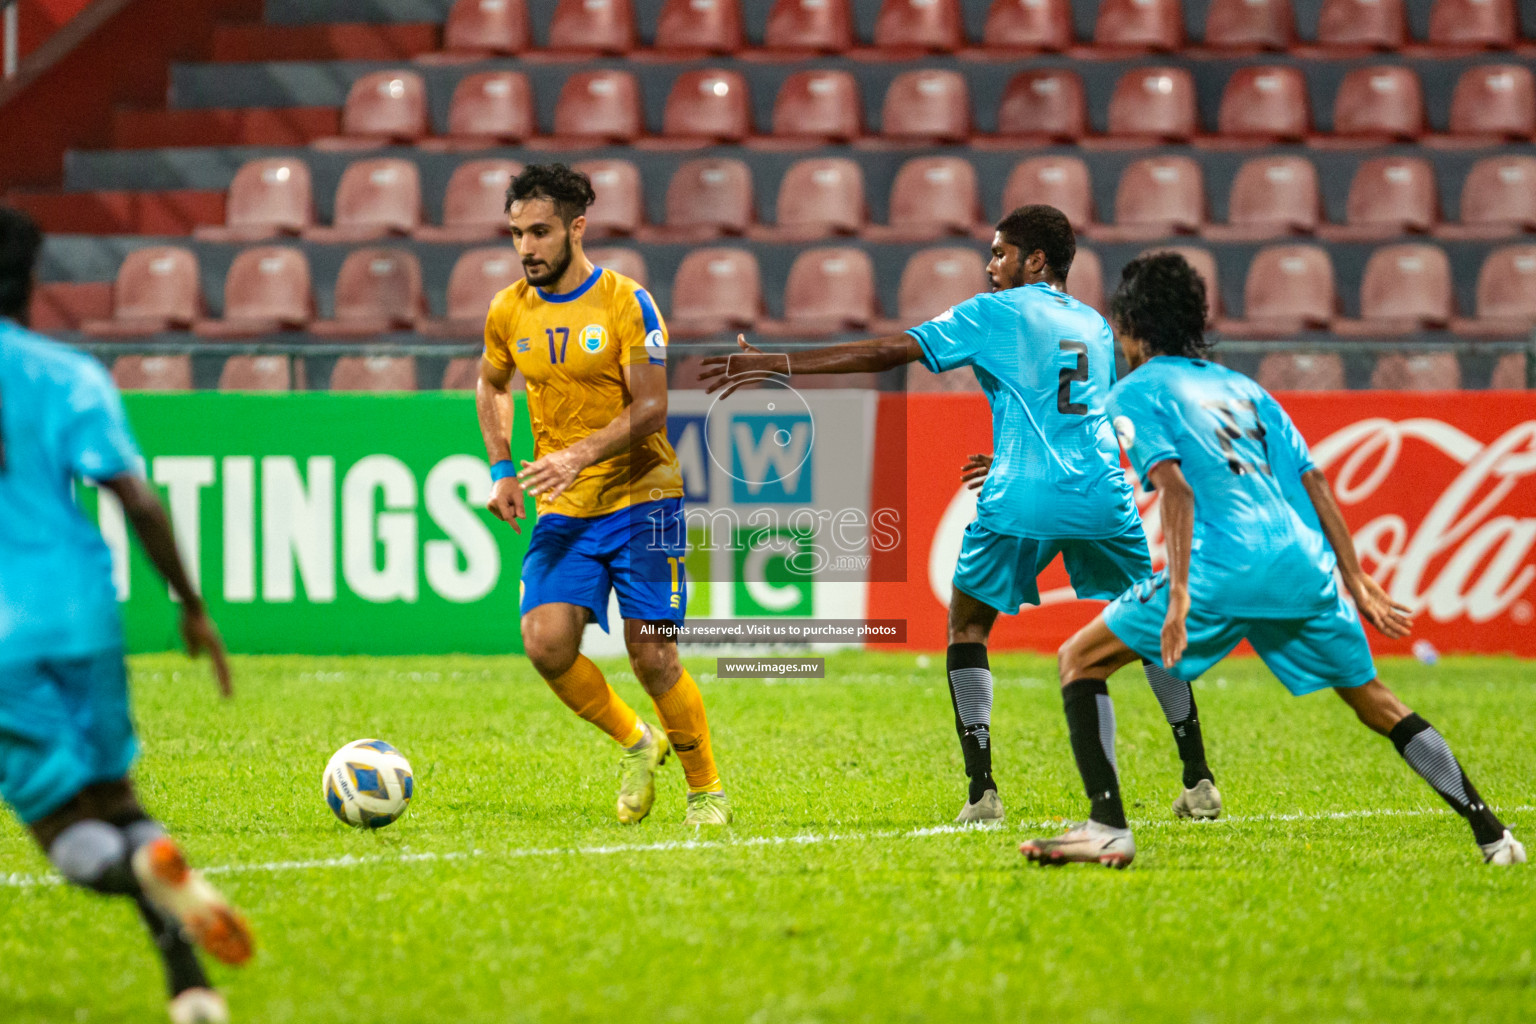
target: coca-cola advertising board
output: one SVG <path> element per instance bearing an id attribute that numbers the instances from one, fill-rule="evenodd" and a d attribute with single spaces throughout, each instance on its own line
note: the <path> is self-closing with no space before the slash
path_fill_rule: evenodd
<path id="1" fill-rule="evenodd" d="M 1371 632 L 1372 647 L 1380 653 L 1406 653 L 1415 639 L 1425 639 L 1440 651 L 1536 653 L 1536 395 L 1530 392 L 1422 392 L 1289 393 L 1277 395 L 1310 445 L 1316 462 L 1332 482 L 1364 565 L 1396 599 L 1415 609 L 1415 636 L 1395 642 Z M 991 449 L 991 417 L 982 394 L 882 395 L 879 413 L 872 506 L 904 509 L 903 544 L 874 556 L 867 614 L 873 618 L 905 618 L 911 646 L 938 650 L 945 645 L 945 611 L 961 533 L 974 514 L 975 494 L 961 487 L 959 473 L 966 456 Z M 1041 576 L 1042 606 L 999 618 L 991 638 L 994 648 L 1052 650 L 1096 613 L 1102 602 L 1076 601 L 1059 559 Z M 1164 561 L 1157 499 L 1136 488 L 1156 567 Z"/>

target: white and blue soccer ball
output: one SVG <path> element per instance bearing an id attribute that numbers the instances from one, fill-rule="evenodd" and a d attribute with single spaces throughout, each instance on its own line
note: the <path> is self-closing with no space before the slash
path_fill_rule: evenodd
<path id="1" fill-rule="evenodd" d="M 378 829 L 393 823 L 406 812 L 414 791 L 413 771 L 407 759 L 389 743 L 376 739 L 363 739 L 347 744 L 330 757 L 322 778 L 322 792 L 328 806 L 341 822 L 357 828 Z"/>

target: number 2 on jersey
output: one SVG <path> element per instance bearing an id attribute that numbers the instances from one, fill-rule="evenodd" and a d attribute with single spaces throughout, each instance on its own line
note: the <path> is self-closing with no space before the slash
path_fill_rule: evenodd
<path id="1" fill-rule="evenodd" d="M 1076 365 L 1062 368 L 1059 375 L 1058 394 L 1058 412 L 1070 415 L 1087 415 L 1088 405 L 1071 401 L 1071 384 L 1086 382 L 1089 378 L 1088 348 L 1084 342 L 1073 340 L 1060 340 L 1059 345 L 1061 352 L 1076 353 Z"/>
<path id="2" fill-rule="evenodd" d="M 565 361 L 566 348 L 568 343 L 570 330 L 564 326 L 556 328 L 545 328 L 549 347 L 550 363 L 561 363 Z M 557 333 L 561 338 L 557 356 L 556 339 Z"/>

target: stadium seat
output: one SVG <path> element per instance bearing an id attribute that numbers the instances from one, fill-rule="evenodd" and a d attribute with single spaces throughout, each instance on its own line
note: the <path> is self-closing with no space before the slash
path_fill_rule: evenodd
<path id="1" fill-rule="evenodd" d="M 749 250 L 729 248 L 705 248 L 691 251 L 682 261 L 673 282 L 672 300 L 667 322 L 673 336 L 681 338 L 722 336 L 734 331 L 752 330 L 764 314 L 760 275 L 756 257 Z"/>
<path id="2" fill-rule="evenodd" d="M 772 140 L 756 140 L 756 145 L 775 148 L 805 148 L 849 142 L 863 135 L 863 103 L 857 79 L 850 72 L 834 70 L 798 71 L 787 78 L 777 93 L 772 120 Z"/>
<path id="3" fill-rule="evenodd" d="M 1075 36 L 1070 0 L 993 0 L 984 25 L 982 43 L 985 54 L 1003 56 L 1041 52 L 1061 52 L 1073 47 Z"/>
<path id="4" fill-rule="evenodd" d="M 1181 49 L 1185 43 L 1184 17 L 1180 0 L 1102 0 L 1098 7 L 1093 40 L 1095 48 L 1103 50 L 1174 51 Z"/>
<path id="5" fill-rule="evenodd" d="M 1536 245 L 1515 245 L 1495 249 L 1484 260 L 1478 276 L 1476 294 L 1476 315 L 1474 319 L 1453 321 L 1452 328 L 1459 333 L 1484 336 L 1528 336 L 1536 326 Z"/>
<path id="6" fill-rule="evenodd" d="M 554 137 L 537 141 L 536 148 L 565 149 L 612 144 L 628 144 L 644 134 L 645 126 L 638 81 L 630 72 L 611 70 L 576 72 L 566 78 L 558 97 L 554 113 Z"/>
<path id="7" fill-rule="evenodd" d="M 596 266 L 611 270 L 632 280 L 644 287 L 649 287 L 648 269 L 643 256 L 636 250 L 618 247 L 600 247 L 586 250 L 588 257 Z"/>
<path id="8" fill-rule="evenodd" d="M 1078 248 L 1066 280 L 1066 291 L 1083 303 L 1101 312 L 1105 311 L 1105 300 L 1102 264 L 1097 254 L 1091 250 Z"/>
<path id="9" fill-rule="evenodd" d="M 1400 244 L 1378 248 L 1367 261 L 1361 286 L 1359 320 L 1335 321 L 1333 331 L 1346 336 L 1394 335 L 1446 327 L 1454 314 L 1453 293 L 1449 265 L 1445 251 L 1433 246 L 1418 244 Z"/>
<path id="10" fill-rule="evenodd" d="M 785 290 L 784 321 L 759 325 L 759 332 L 808 336 L 864 329 L 877 318 L 877 309 L 874 270 L 869 256 L 857 248 L 818 248 L 802 252 L 792 263 Z"/>
<path id="11" fill-rule="evenodd" d="M 788 241 L 817 239 L 833 235 L 856 234 L 864 228 L 868 220 L 863 172 L 858 163 L 846 158 L 815 158 L 795 162 L 781 178 L 776 202 L 775 225 L 757 229 L 753 236 L 766 240 Z"/>
<path id="12" fill-rule="evenodd" d="M 635 164 L 624 160 L 594 160 L 577 162 L 573 168 L 587 174 L 591 181 L 597 199 L 586 211 L 587 237 L 632 236 L 644 223 L 643 191 L 640 173 Z"/>
<path id="13" fill-rule="evenodd" d="M 920 70 L 902 73 L 888 87 L 882 106 L 881 135 L 884 140 L 901 143 L 952 144 L 967 141 L 971 130 L 971 108 L 965 76 L 953 71 Z"/>
<path id="14" fill-rule="evenodd" d="M 1404 0 L 1325 0 L 1319 15 L 1316 39 L 1317 46 L 1327 50 L 1344 51 L 1398 50 L 1409 40 Z"/>
<path id="15" fill-rule="evenodd" d="M 1028 145 L 1071 144 L 1086 136 L 1089 130 L 1086 98 L 1081 78 L 1076 72 L 1065 69 L 1041 69 L 1021 72 L 1013 77 L 1006 86 L 998 113 L 997 136 L 978 141 L 986 148 L 1000 147 L 1010 149 Z"/>
<path id="16" fill-rule="evenodd" d="M 385 248 L 364 248 L 349 253 L 336 278 L 333 319 L 313 322 L 309 330 L 322 337 L 361 338 L 390 331 L 411 329 L 427 313 L 420 267 L 415 255 L 408 250 Z"/>
<path id="17" fill-rule="evenodd" d="M 665 225 L 646 232 L 646 239 L 664 241 L 695 241 L 727 235 L 743 235 L 755 221 L 755 205 L 751 170 L 744 161 L 727 158 L 707 158 L 685 161 L 673 174 L 667 189 Z"/>
<path id="18" fill-rule="evenodd" d="M 486 247 L 467 250 L 455 263 L 448 281 L 446 315 L 442 320 L 425 320 L 418 328 L 422 334 L 431 337 L 451 337 L 477 340 L 483 337 L 487 313 L 496 294 L 523 279 L 521 259 L 516 249 L 509 247 Z"/>
<path id="19" fill-rule="evenodd" d="M 1459 363 L 1455 354 L 1442 352 L 1426 354 L 1390 354 L 1379 357 L 1371 377 L 1371 388 L 1383 390 L 1434 391 L 1445 390 L 1458 390 L 1461 386 L 1461 375 Z"/>
<path id="20" fill-rule="evenodd" d="M 93 320 L 105 320 L 111 318 L 112 304 L 112 282 L 50 282 L 38 281 L 33 286 L 29 302 L 27 322 L 31 329 L 44 334 L 79 330 L 83 323 Z"/>
<path id="21" fill-rule="evenodd" d="M 1449 125 L 1451 138 L 1434 138 L 1430 140 L 1443 145 L 1493 145 L 1505 142 L 1529 142 L 1536 134 L 1536 78 L 1528 67 L 1512 64 L 1481 66 L 1469 69 L 1460 76 L 1453 91 Z"/>
<path id="22" fill-rule="evenodd" d="M 707 55 L 733 55 L 742 49 L 744 43 L 742 13 L 739 0 L 667 0 L 659 16 L 654 42 L 654 58 L 671 60 L 689 59 Z"/>
<path id="23" fill-rule="evenodd" d="M 876 54 L 887 59 L 907 59 L 927 53 L 953 53 L 966 45 L 964 26 L 958 0 L 883 0 L 874 28 L 873 39 Z"/>
<path id="24" fill-rule="evenodd" d="M 469 160 L 456 167 L 448 182 L 443 196 L 443 222 L 441 226 L 423 225 L 414 234 L 421 241 L 455 243 L 483 241 L 509 233 L 505 207 L 505 194 L 512 178 L 522 171 L 522 165 L 516 161 L 500 159 Z"/>
<path id="25" fill-rule="evenodd" d="M 481 357 L 458 357 L 450 360 L 446 367 L 440 385 L 440 390 L 474 391 L 478 383 L 480 372 Z"/>
<path id="26" fill-rule="evenodd" d="M 692 148 L 714 145 L 739 143 L 753 133 L 751 103 L 746 80 L 739 72 L 717 69 L 684 72 L 676 78 L 665 105 L 662 134 L 659 139 L 646 140 L 640 144 L 652 148 Z"/>
<path id="27" fill-rule="evenodd" d="M 1322 219 L 1322 206 L 1318 173 L 1313 164 L 1303 157 L 1283 156 L 1254 158 L 1244 163 L 1234 178 L 1229 196 L 1227 224 L 1208 225 L 1203 233 L 1212 240 L 1231 241 L 1253 240 L 1293 234 L 1310 234 L 1316 231 Z"/>
<path id="28" fill-rule="evenodd" d="M 1053 206 L 1064 212 L 1075 231 L 1080 232 L 1094 225 L 1095 219 L 1091 185 L 1087 166 L 1080 158 L 1069 156 L 1030 157 L 1016 165 L 1010 173 L 1003 190 L 1002 209 L 1004 216 L 1023 205 L 1040 204 Z M 989 228 L 987 238 L 992 238 Z"/>
<path id="29" fill-rule="evenodd" d="M 321 148 L 367 148 L 393 144 L 413 144 L 430 133 L 425 83 L 419 74 L 408 70 L 392 70 L 367 74 L 355 81 L 348 92 L 341 114 L 341 137 L 316 141 Z"/>
<path id="30" fill-rule="evenodd" d="M 1229 79 L 1222 96 L 1218 116 L 1218 130 L 1221 142 L 1261 143 L 1270 144 L 1300 142 L 1311 132 L 1311 117 L 1305 78 L 1299 69 L 1280 66 L 1254 66 L 1238 69 Z"/>
<path id="31" fill-rule="evenodd" d="M 1437 233 L 1446 238 L 1497 238 L 1525 232 L 1536 232 L 1536 156 L 1491 156 L 1480 160 L 1470 168 L 1461 190 L 1459 224 L 1442 224 Z"/>
<path id="32" fill-rule="evenodd" d="M 1431 10 L 1427 40 L 1430 46 L 1437 49 L 1509 49 L 1515 46 L 1520 33 L 1519 19 L 1514 0 L 1435 0 Z"/>
<path id="33" fill-rule="evenodd" d="M 124 355 L 116 358 L 112 365 L 112 378 L 119 389 L 126 391 L 186 391 L 194 388 L 190 355 Z"/>
<path id="34" fill-rule="evenodd" d="M 1275 245 L 1260 250 L 1249 265 L 1245 282 L 1243 320 L 1222 322 L 1221 332 L 1233 336 L 1279 337 L 1326 327 L 1337 315 L 1337 298 L 1333 265 L 1327 249 L 1313 245 Z"/>
<path id="35" fill-rule="evenodd" d="M 1206 287 L 1207 315 L 1209 321 L 1219 321 L 1223 315 L 1223 309 L 1217 263 L 1211 252 L 1202 248 L 1183 246 L 1167 246 L 1159 245 L 1145 251 L 1139 255 L 1148 255 L 1154 253 L 1172 253 L 1182 256 L 1201 278 Z"/>
<path id="36" fill-rule="evenodd" d="M 119 268 L 112 290 L 112 311 L 110 319 L 89 321 L 81 326 L 85 334 L 98 337 L 137 337 L 190 327 L 202 314 L 203 303 L 197 258 L 191 251 L 182 248 L 157 246 L 138 249 L 128 254 Z"/>
<path id="37" fill-rule="evenodd" d="M 1296 44 L 1295 20 L 1290 0 L 1213 0 L 1208 8 L 1202 44 L 1209 49 L 1225 51 L 1286 51 Z"/>
<path id="38" fill-rule="evenodd" d="M 532 37 L 525 0 L 456 0 L 449 12 L 444 31 L 444 52 L 466 59 L 478 59 L 493 56 L 519 54 L 531 47 Z"/>
<path id="39" fill-rule="evenodd" d="M 302 388 L 302 363 L 283 355 L 245 356 L 236 355 L 227 357 L 222 367 L 218 381 L 218 389 L 222 391 L 281 392 Z"/>
<path id="40" fill-rule="evenodd" d="M 225 224 L 221 226 L 206 226 L 195 229 L 194 236 L 208 241 L 252 241 L 283 235 L 297 234 L 313 225 L 314 215 L 310 170 L 306 163 L 293 157 L 251 160 L 243 165 L 232 180 L 227 197 Z"/>
<path id="41" fill-rule="evenodd" d="M 222 319 L 201 321 L 193 328 L 196 335 L 213 338 L 253 337 L 306 327 L 315 316 L 309 264 L 303 252 L 297 248 L 266 246 L 245 249 L 236 255 L 225 278 Z"/>
<path id="42" fill-rule="evenodd" d="M 1140 147 L 1164 143 L 1188 142 L 1198 131 L 1195 87 L 1190 71 L 1172 67 L 1144 67 L 1125 72 L 1116 83 L 1108 108 L 1108 145 Z"/>
<path id="43" fill-rule="evenodd" d="M 1527 353 L 1506 353 L 1498 358 L 1490 376 L 1488 387 L 1492 389 L 1501 389 L 1525 391 L 1529 388 L 1527 365 L 1530 358 Z"/>
<path id="44" fill-rule="evenodd" d="M 408 356 L 347 356 L 336 359 L 329 383 L 330 390 L 345 392 L 379 392 L 412 391 L 417 390 L 417 378 L 415 360 Z"/>
<path id="45" fill-rule="evenodd" d="M 517 144 L 538 134 L 538 126 L 532 90 L 525 74 L 509 71 L 494 71 L 468 75 L 461 79 L 453 93 L 448 114 L 447 133 L 443 138 L 423 141 L 423 149 L 462 150 Z"/>
<path id="46" fill-rule="evenodd" d="M 970 235 L 981 220 L 981 209 L 975 169 L 969 161 L 959 157 L 925 157 L 909 160 L 900 167 L 891 189 L 887 225 L 870 227 L 865 234 L 873 240 L 914 242 L 932 240 L 945 235 Z"/>
<path id="47" fill-rule="evenodd" d="M 1256 378 L 1260 385 L 1270 391 L 1328 391 L 1345 389 L 1346 383 L 1343 361 L 1337 354 L 1291 353 L 1273 353 L 1264 357 L 1261 361 Z"/>
<path id="48" fill-rule="evenodd" d="M 775 0 L 766 24 L 763 50 L 780 57 L 841 53 L 852 48 L 856 41 L 851 0 Z"/>
<path id="49" fill-rule="evenodd" d="M 1419 77 L 1410 68 L 1387 65 L 1379 65 L 1350 71 L 1343 79 L 1335 96 L 1332 137 L 1313 139 L 1314 143 L 1333 145 L 1377 144 L 1392 141 L 1413 141 L 1423 134 L 1425 121 L 1423 97 Z"/>
<path id="50" fill-rule="evenodd" d="M 1115 204 L 1115 223 L 1094 229 L 1093 236 L 1110 241 L 1150 240 L 1174 234 L 1197 233 L 1205 221 L 1206 203 L 1201 165 L 1193 159 L 1183 156 L 1138 159 L 1125 168 L 1117 185 Z"/>
<path id="51" fill-rule="evenodd" d="M 1439 222 L 1439 201 L 1433 166 L 1425 159 L 1414 157 L 1386 157 L 1363 161 L 1356 170 L 1349 189 L 1345 225 L 1324 225 L 1317 234 L 1330 241 L 1360 241 L 1389 239 L 1405 233 L 1425 233 Z"/>
<path id="52" fill-rule="evenodd" d="M 537 54 L 537 58 L 543 60 L 569 60 L 580 57 L 626 55 L 636 47 L 636 25 L 631 0 L 560 0 L 550 18 L 547 49 Z"/>
<path id="53" fill-rule="evenodd" d="M 335 197 L 332 226 L 313 226 L 305 231 L 305 237 L 316 241 L 345 242 L 372 240 L 395 234 L 408 234 L 421 226 L 421 193 L 417 164 L 409 160 L 384 158 L 355 161 L 343 171 Z"/>
<path id="54" fill-rule="evenodd" d="M 951 307 L 990 289 L 983 257 L 971 248 L 940 247 L 920 250 L 909 258 L 900 277 L 897 302 L 898 306 L 896 330 L 901 330 L 932 319 Z"/>

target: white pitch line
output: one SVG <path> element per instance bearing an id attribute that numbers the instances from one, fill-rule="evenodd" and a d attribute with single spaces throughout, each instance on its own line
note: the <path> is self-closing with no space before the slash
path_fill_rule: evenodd
<path id="1" fill-rule="evenodd" d="M 854 840 L 910 839 L 980 832 L 1007 832 L 1005 828 L 971 825 L 941 825 L 909 830 L 884 830 L 711 840 L 676 840 L 651 843 L 569 847 L 515 848 L 500 851 L 480 850 L 362 855 L 319 859 L 208 866 L 202 870 L 210 876 L 355 868 L 376 865 L 449 862 L 487 858 L 547 858 L 577 856 L 605 856 L 657 852 L 828 844 Z M 1367 809 L 1350 811 L 1253 815 L 1226 817 L 1213 822 L 1181 822 L 1169 819 L 1141 819 L 1130 822 L 1136 828 L 1179 827 L 1213 827 L 1223 825 L 1327 821 L 1372 818 L 1440 816 L 1453 813 L 1448 809 Z M 0 888 L 25 888 L 55 886 L 64 883 L 58 874 L 0 874 Z M 1015 823 L 1014 830 L 1045 830 L 1062 827 L 1063 819 Z M 1506 815 L 1536 810 L 1534 805 L 1497 809 Z"/>

